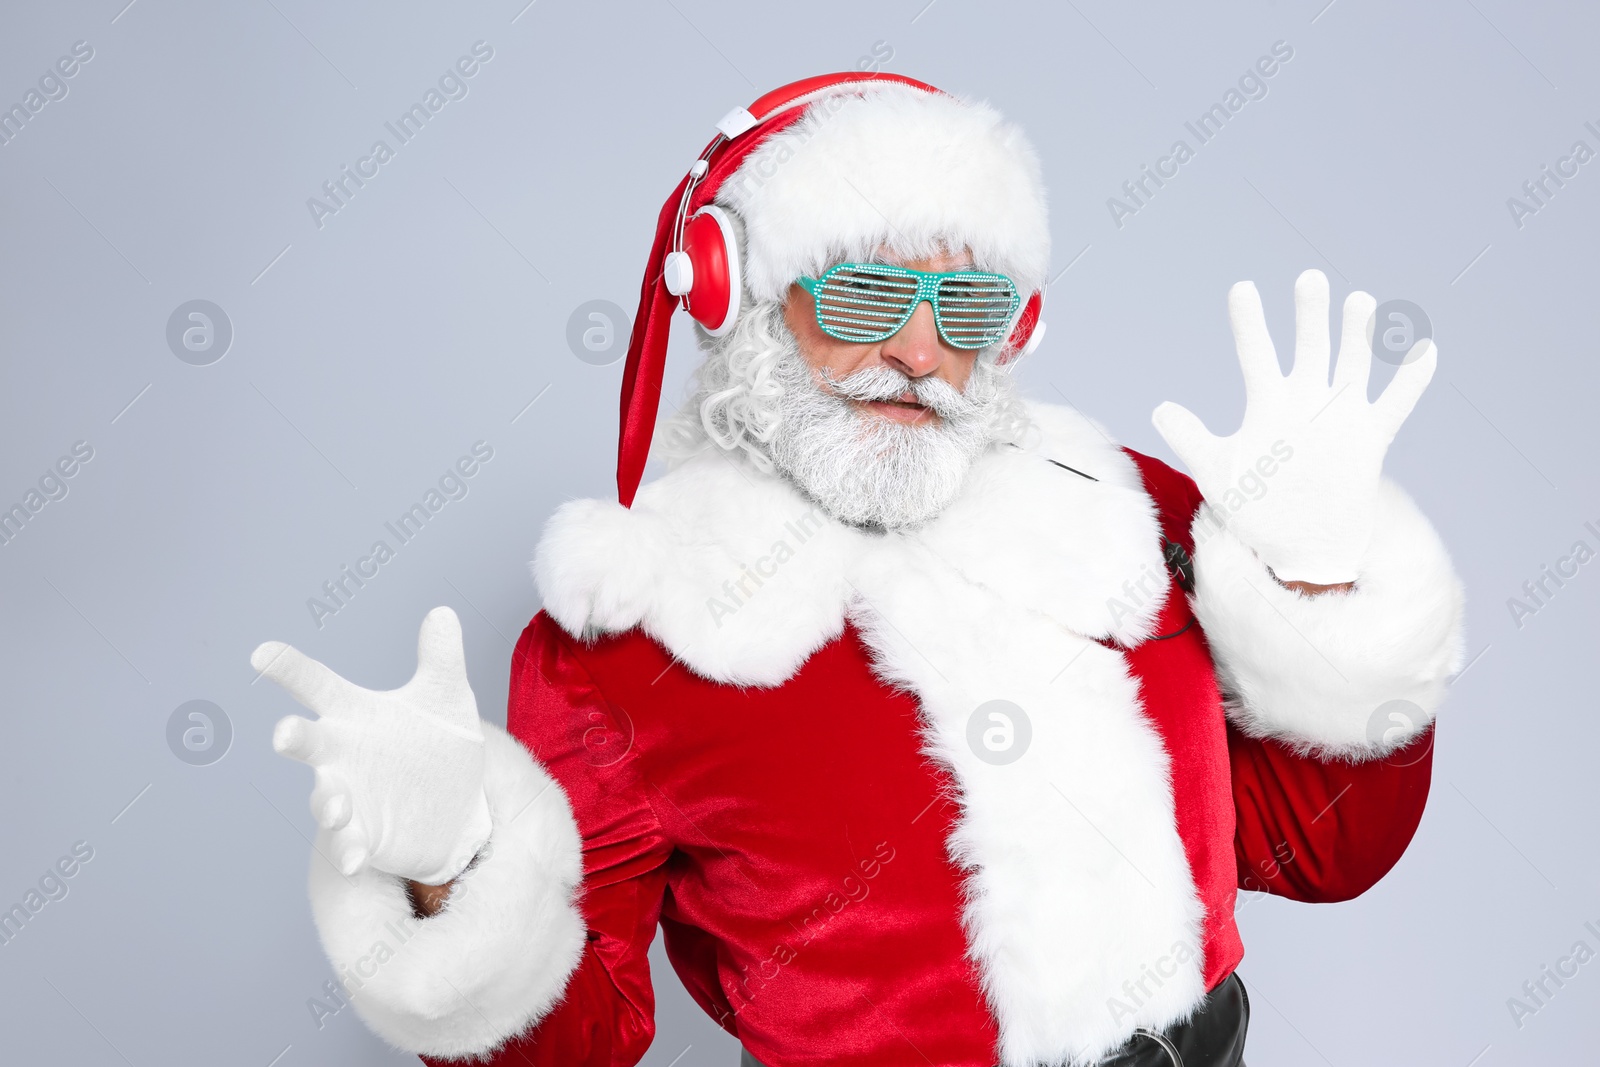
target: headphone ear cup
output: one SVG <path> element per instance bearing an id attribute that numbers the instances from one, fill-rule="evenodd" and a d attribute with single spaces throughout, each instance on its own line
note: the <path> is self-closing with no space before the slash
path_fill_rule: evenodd
<path id="1" fill-rule="evenodd" d="M 1044 336 L 1045 325 L 1041 320 L 1043 296 L 1043 290 L 1036 290 L 1026 300 L 1018 313 L 1017 318 L 996 362 L 1000 365 L 1007 364 L 1033 352 Z"/>
<path id="2" fill-rule="evenodd" d="M 691 316 L 712 336 L 721 336 L 731 329 L 742 307 L 742 270 L 738 227 L 735 218 L 728 212 L 714 205 L 707 205 L 695 213 L 684 226 L 683 249 L 692 267 L 691 285 L 685 297 L 685 306 Z"/>

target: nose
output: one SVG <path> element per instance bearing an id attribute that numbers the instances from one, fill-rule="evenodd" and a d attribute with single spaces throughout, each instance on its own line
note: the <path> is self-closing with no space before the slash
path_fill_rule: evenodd
<path id="1" fill-rule="evenodd" d="M 882 343 L 880 353 L 885 361 L 910 377 L 917 378 L 929 375 L 938 370 L 946 357 L 937 329 L 931 303 L 924 301 L 917 305 L 910 318 L 900 330 Z"/>

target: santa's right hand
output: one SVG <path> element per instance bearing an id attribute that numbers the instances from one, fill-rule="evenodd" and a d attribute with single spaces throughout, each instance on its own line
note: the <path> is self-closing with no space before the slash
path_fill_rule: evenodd
<path id="1" fill-rule="evenodd" d="M 459 620 L 451 609 L 442 606 L 426 615 L 419 634 L 417 671 L 400 689 L 379 692 L 359 687 L 292 647 L 279 642 L 265 642 L 252 653 L 251 665 L 319 716 L 313 721 L 293 714 L 278 722 L 272 739 L 275 751 L 313 767 L 312 816 L 330 833 L 331 853 L 325 857 L 348 877 L 368 868 L 431 885 L 446 883 L 461 873 L 490 838 L 490 811 L 484 791 L 484 735 L 466 673 Z"/>

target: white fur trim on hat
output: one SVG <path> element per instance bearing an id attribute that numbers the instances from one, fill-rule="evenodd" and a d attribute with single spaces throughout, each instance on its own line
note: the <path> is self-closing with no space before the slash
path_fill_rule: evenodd
<path id="1" fill-rule="evenodd" d="M 884 247 L 910 259 L 969 248 L 978 268 L 1011 275 L 1024 296 L 1045 283 L 1050 249 L 1045 190 L 1037 156 L 1022 132 L 988 105 L 900 85 L 886 85 L 855 93 L 825 97 L 811 104 L 803 117 L 756 148 L 719 190 L 716 202 L 738 214 L 745 225 L 745 288 L 756 301 L 781 299 L 799 275 L 817 276 L 834 262 L 867 260 Z"/>

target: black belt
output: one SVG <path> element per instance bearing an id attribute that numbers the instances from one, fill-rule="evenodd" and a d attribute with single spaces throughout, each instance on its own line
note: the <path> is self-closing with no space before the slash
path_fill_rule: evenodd
<path id="1" fill-rule="evenodd" d="M 1233 973 L 1215 988 L 1189 1020 L 1159 1032 L 1141 1030 L 1121 1049 L 1100 1061 L 1099 1067 L 1244 1067 L 1243 1054 L 1249 1019 L 1249 1001 L 1241 980 Z"/>
<path id="2" fill-rule="evenodd" d="M 1121 1048 L 1099 1062 L 1098 1067 L 1244 1067 L 1243 1054 L 1250 1013 L 1248 997 L 1241 980 L 1234 973 L 1214 988 L 1191 1019 L 1158 1032 L 1141 1029 Z M 747 1051 L 742 1050 L 741 1067 L 764 1067 Z"/>

